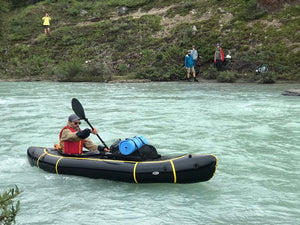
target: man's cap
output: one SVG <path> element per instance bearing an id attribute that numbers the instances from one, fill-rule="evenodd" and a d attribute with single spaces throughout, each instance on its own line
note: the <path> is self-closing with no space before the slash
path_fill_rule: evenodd
<path id="1" fill-rule="evenodd" d="M 220 46 L 220 43 L 215 44 L 218 46 Z"/>
<path id="2" fill-rule="evenodd" d="M 68 119 L 69 122 L 73 122 L 77 120 L 81 120 L 80 119 L 76 114 L 71 114 Z"/>

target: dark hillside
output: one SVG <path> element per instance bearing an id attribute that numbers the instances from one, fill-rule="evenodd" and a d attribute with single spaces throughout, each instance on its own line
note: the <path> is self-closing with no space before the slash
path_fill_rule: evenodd
<path id="1" fill-rule="evenodd" d="M 262 82 L 272 82 L 280 80 L 299 81 L 300 77 L 299 67 L 300 63 L 300 28 L 300 6 L 298 1 L 270 1 L 244 0 L 239 2 L 231 0 L 224 1 L 218 0 L 168 0 L 164 1 L 156 0 L 114 0 L 102 1 L 86 0 L 6 1 L 0 0 L 1 37 L 0 44 L 1 51 L 0 72 L 0 79 L 23 80 L 89 81 L 107 81 L 121 79 L 149 79 L 155 81 L 184 80 L 186 73 L 184 67 L 184 57 L 188 49 L 194 44 L 200 55 L 198 62 L 201 72 L 198 76 L 204 79 L 216 79 L 221 82 L 235 82 L 239 81 Z M 213 57 L 216 43 L 221 43 L 225 54 L 230 53 L 232 61 L 227 64 L 222 72 L 218 72 L 213 66 Z M 51 35 L 44 34 L 41 19 L 47 11 L 51 18 Z M 255 74 L 256 67 L 263 63 L 267 64 L 270 71 L 259 75 Z"/>

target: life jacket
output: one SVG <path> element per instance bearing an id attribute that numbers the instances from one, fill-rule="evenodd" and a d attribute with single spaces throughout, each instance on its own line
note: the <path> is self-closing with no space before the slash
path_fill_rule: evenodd
<path id="1" fill-rule="evenodd" d="M 76 132 L 76 130 L 71 127 L 67 126 L 65 126 L 61 131 L 59 135 L 60 145 L 64 147 L 62 149 L 65 154 L 82 154 L 83 147 L 84 141 L 85 140 L 77 141 L 61 141 L 61 139 L 62 133 L 64 129 L 68 129 L 72 131 L 72 132 Z"/>

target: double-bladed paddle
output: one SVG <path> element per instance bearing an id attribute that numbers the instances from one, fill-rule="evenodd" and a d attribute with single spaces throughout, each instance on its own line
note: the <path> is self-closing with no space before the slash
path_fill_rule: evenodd
<path id="1" fill-rule="evenodd" d="M 76 115 L 81 119 L 85 120 L 92 129 L 94 129 L 93 127 L 85 116 L 85 113 L 83 108 L 81 104 L 78 99 L 74 98 L 73 97 L 71 104 L 72 104 L 72 108 Z M 99 135 L 97 133 L 97 136 L 100 140 L 104 146 L 105 148 L 109 148 L 108 147 Z"/>

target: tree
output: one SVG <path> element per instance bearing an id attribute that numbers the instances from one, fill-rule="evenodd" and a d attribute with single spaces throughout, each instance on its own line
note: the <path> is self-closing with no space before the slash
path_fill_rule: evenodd
<path id="1" fill-rule="evenodd" d="M 13 199 L 21 193 L 21 192 L 16 185 L 15 188 L 12 188 L 2 194 L 0 192 L 0 225 L 10 225 L 13 223 L 15 223 L 15 218 L 17 214 L 20 209 L 20 203 L 18 200 L 14 205 L 14 203 Z"/>
<path id="2" fill-rule="evenodd" d="M 0 41 L 4 39 L 5 27 L 6 24 L 5 19 L 5 12 L 6 14 L 9 10 L 9 3 L 4 0 L 0 0 Z M 1 47 L 1 42 L 0 45 Z M 1 48 L 0 50 L 2 50 Z"/>

